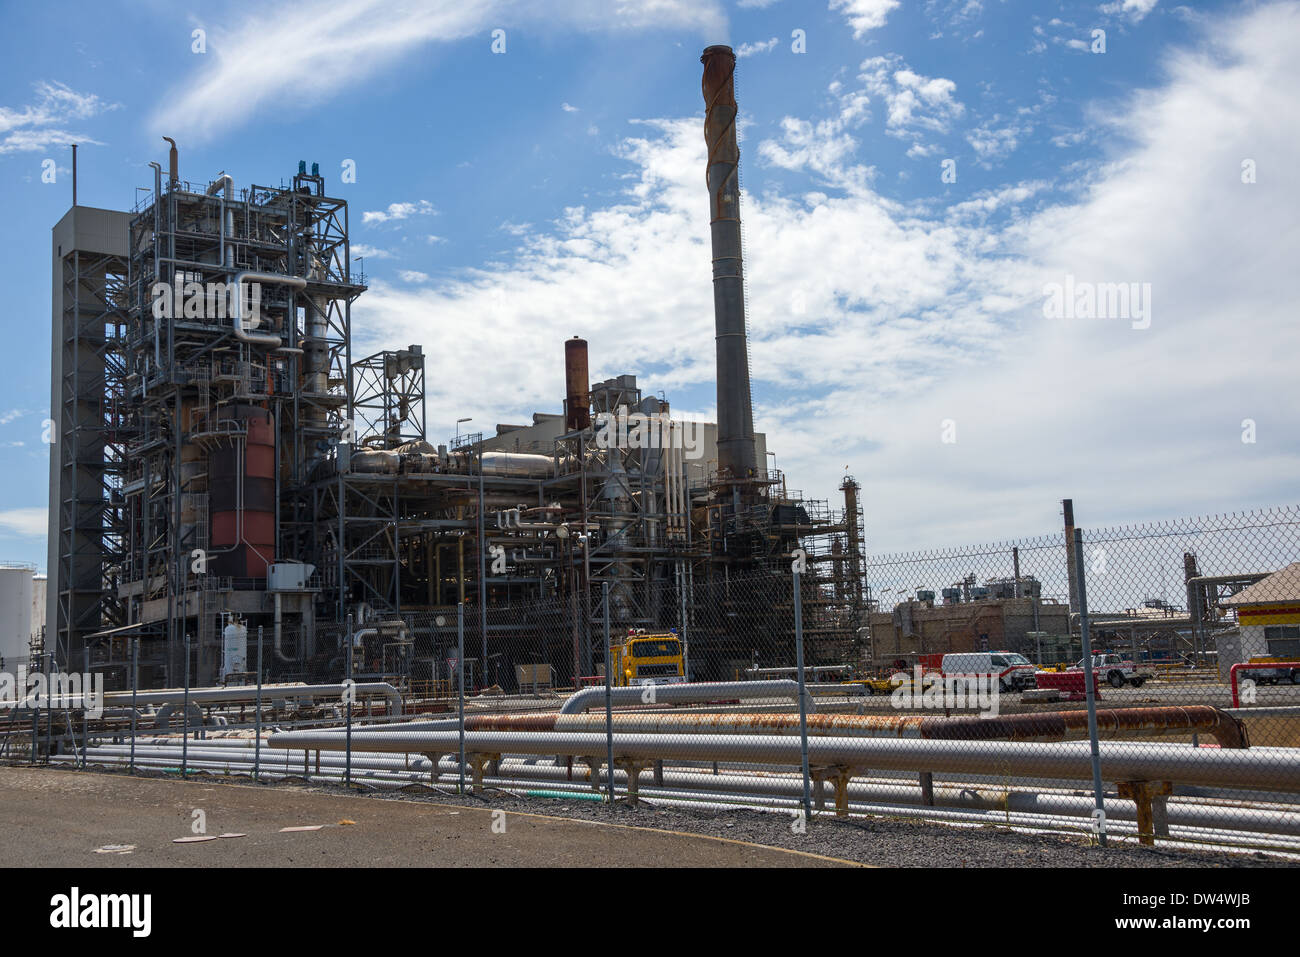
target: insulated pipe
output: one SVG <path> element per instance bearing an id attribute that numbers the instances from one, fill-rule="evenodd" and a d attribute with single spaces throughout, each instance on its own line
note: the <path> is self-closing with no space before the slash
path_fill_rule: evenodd
<path id="1" fill-rule="evenodd" d="M 863 802 L 868 800 L 878 813 L 900 806 L 919 809 L 948 808 L 1012 813 L 1032 818 L 1091 817 L 1093 799 L 1058 790 L 1019 790 L 943 785 L 932 788 L 932 804 L 925 804 L 927 797 L 919 787 L 878 779 L 848 784 L 849 811 L 872 812 Z M 735 800 L 735 796 L 756 798 L 748 806 L 772 796 L 794 799 L 802 796 L 802 784 L 796 777 L 752 774 L 668 770 L 663 775 L 663 784 L 640 789 L 645 798 L 678 793 L 697 799 Z M 1168 802 L 1166 816 L 1171 827 L 1197 827 L 1281 835 L 1300 835 L 1300 814 L 1281 808 L 1246 808 L 1175 796 Z M 457 771 L 455 756 L 442 758 L 435 769 L 425 756 L 409 759 L 353 753 L 353 764 L 371 783 L 399 785 Z M 563 767 L 532 764 L 516 759 L 501 761 L 499 775 L 485 776 L 485 785 L 510 788 L 531 787 L 535 781 L 560 782 L 576 786 Z M 252 747 L 245 743 L 241 753 L 212 747 L 217 744 L 233 744 L 230 740 L 206 738 L 191 747 L 192 766 L 205 766 L 229 772 L 252 768 Z M 161 747 L 151 747 L 135 760 L 139 766 L 170 765 L 179 759 L 180 746 L 172 740 L 153 738 L 144 743 L 167 742 Z M 129 748 L 123 744 L 92 745 L 88 758 L 99 763 L 125 764 L 130 758 Z M 1137 817 L 1132 801 L 1108 801 L 1108 819 L 1132 822 Z M 344 765 L 342 755 L 320 755 L 317 777 L 338 776 Z M 295 769 L 308 759 L 308 752 L 284 750 L 285 767 Z M 833 788 L 824 779 L 815 785 L 822 799 L 833 796 Z M 627 773 L 615 770 L 614 781 L 626 787 Z M 596 773 L 594 784 L 608 779 L 608 772 Z"/>
<path id="2" fill-rule="evenodd" d="M 290 663 L 295 662 L 282 651 L 282 594 L 276 590 L 274 597 L 273 642 L 274 653 L 279 660 Z"/>
<path id="3" fill-rule="evenodd" d="M 920 787 L 878 779 L 848 784 L 848 798 L 880 804 L 987 810 L 1038 816 L 1091 817 L 1093 799 L 1064 791 L 966 787 L 949 784 L 933 787 L 931 805 Z M 1292 835 L 1300 835 L 1300 814 L 1280 808 L 1244 808 L 1175 796 L 1166 807 L 1169 825 Z M 663 775 L 663 788 L 690 792 L 701 797 L 761 796 L 802 797 L 802 784 L 796 777 L 733 773 L 714 775 L 706 771 L 667 770 Z M 397 781 L 420 779 L 435 771 L 440 774 L 457 772 L 455 755 L 440 759 L 436 770 L 426 757 L 408 759 L 353 753 L 353 767 L 379 783 L 378 774 Z M 527 786 L 534 781 L 568 782 L 568 771 L 564 767 L 532 764 L 509 758 L 501 763 L 499 775 L 485 777 L 485 784 L 510 787 Z M 206 739 L 190 748 L 190 755 L 200 763 L 230 770 L 252 765 L 252 747 L 245 744 L 241 753 L 213 747 L 221 739 Z M 142 752 L 135 763 L 173 763 L 181 753 L 179 744 L 169 742 Z M 124 764 L 130 753 L 126 744 L 104 744 L 90 747 L 89 759 Z M 1108 818 L 1132 821 L 1137 817 L 1131 801 L 1108 801 Z M 318 767 L 329 773 L 343 767 L 343 756 L 329 754 L 321 756 Z M 309 752 L 284 750 L 286 767 L 306 760 Z M 831 784 L 823 779 L 815 784 L 822 800 L 833 795 Z M 615 782 L 626 786 L 627 773 L 616 769 Z M 659 789 L 658 785 L 640 790 L 646 798 Z M 597 774 L 595 783 L 609 779 L 607 770 Z"/>
<path id="4" fill-rule="evenodd" d="M 210 184 L 206 191 L 206 195 L 211 196 L 215 195 L 219 189 L 224 189 L 224 197 L 229 200 L 233 198 L 233 179 L 227 174 L 223 174 Z"/>
<path id="5" fill-rule="evenodd" d="M 352 687 L 358 695 L 381 695 L 388 700 L 390 717 L 402 717 L 403 705 L 401 694 L 392 685 L 382 682 L 366 682 L 353 685 L 340 684 L 292 684 L 262 685 L 260 693 L 263 700 L 303 699 L 341 696 L 346 688 Z M 256 686 L 231 688 L 201 688 L 188 690 L 188 700 L 205 705 L 255 702 L 259 693 Z M 184 703 L 186 692 L 179 690 L 141 691 L 134 692 L 137 703 L 158 705 Z M 71 695 L 51 698 L 42 698 L 43 705 L 58 710 L 84 707 L 84 698 L 92 696 Z M 131 692 L 105 693 L 102 697 L 105 706 L 112 704 L 127 706 L 132 699 Z"/>
<path id="6" fill-rule="evenodd" d="M 220 188 L 223 193 L 220 210 L 220 254 L 221 264 L 228 267 L 233 266 L 234 261 L 233 252 L 233 247 L 228 248 L 228 242 L 232 241 L 233 233 L 233 211 L 229 210 L 227 204 L 233 201 L 233 179 L 227 174 L 222 174 L 206 189 L 206 195 L 215 195 Z"/>
<path id="7" fill-rule="evenodd" d="M 810 763 L 820 766 L 897 771 L 955 773 L 1083 780 L 1092 780 L 1090 752 L 1087 742 L 1042 743 L 821 737 L 808 740 Z M 1099 746 L 1105 780 L 1115 782 L 1150 781 L 1300 792 L 1300 753 L 1290 748 L 1204 749 L 1187 746 L 1108 742 Z M 767 735 L 670 735 L 616 734 L 613 739 L 615 757 L 628 762 L 666 759 L 799 765 L 802 759 L 799 739 Z M 603 760 L 607 745 L 606 735 L 579 733 L 466 732 L 465 745 L 467 753 L 558 754 Z M 403 753 L 451 753 L 459 748 L 457 733 L 448 732 L 353 732 L 352 743 L 357 750 Z M 347 746 L 341 736 L 312 730 L 273 734 L 267 743 L 273 748 L 339 750 Z"/>
<path id="8" fill-rule="evenodd" d="M 995 809 L 981 809 L 983 801 L 964 790 L 956 792 L 956 803 L 940 802 L 940 792 L 936 788 L 935 805 L 849 802 L 847 809 L 852 815 L 884 815 L 922 818 L 936 822 L 1009 824 L 1020 829 L 1040 830 L 1054 826 L 1071 827 L 1076 816 L 1074 809 L 1019 810 L 1019 802 L 997 805 Z M 1188 838 L 1203 848 L 1208 844 L 1239 850 L 1241 846 L 1224 831 L 1293 836 L 1298 830 L 1292 814 L 1248 811 L 1249 819 L 1241 817 L 1237 808 L 1199 810 L 1194 808 L 1176 809 L 1171 805 L 1166 815 L 1171 828 L 1168 842 L 1175 845 Z M 640 788 L 640 795 L 658 806 L 708 810 L 734 810 L 743 808 L 784 814 L 796 807 L 795 798 L 756 796 L 744 801 L 720 788 L 714 791 L 690 789 L 675 790 L 650 786 Z M 376 787 L 398 788 L 428 780 L 429 768 L 414 769 L 379 768 L 364 774 L 366 784 Z M 536 780 L 484 776 L 485 786 L 521 790 L 535 788 Z M 1108 817 L 1126 833 L 1132 832 L 1136 814 L 1123 802 L 1115 802 L 1116 813 Z M 191 769 L 230 773 L 232 765 L 224 760 L 191 761 Z M 343 779 L 343 766 L 322 763 L 321 771 L 310 775 L 313 780 Z M 291 763 L 264 774 L 265 778 L 299 778 L 303 776 Z M 165 767 L 175 764 L 179 758 L 146 757 L 135 762 L 140 766 Z M 97 763 L 127 764 L 127 759 L 96 755 Z M 570 786 L 563 793 L 577 799 L 590 793 Z M 71 763 L 76 757 L 53 756 L 53 763 Z M 1273 844 L 1279 851 L 1293 853 L 1286 844 Z"/>
<path id="9" fill-rule="evenodd" d="M 932 740 L 983 740 L 1050 741 L 1081 740 L 1087 737 L 1086 713 L 1081 711 L 1007 715 L 999 717 L 816 714 L 808 716 L 808 734 L 827 736 L 917 738 Z M 1244 748 L 1249 745 L 1244 725 L 1237 719 L 1210 706 L 1113 709 L 1096 713 L 1101 738 L 1117 738 L 1130 735 L 1212 734 L 1222 748 Z M 625 733 L 644 734 L 710 733 L 715 734 L 799 734 L 799 717 L 791 714 L 732 713 L 714 714 L 624 713 L 612 715 L 615 729 Z M 536 713 L 508 715 L 483 715 L 466 718 L 466 730 L 596 732 L 604 730 L 604 715 Z"/>
<path id="10" fill-rule="evenodd" d="M 158 247 L 160 230 L 159 225 L 159 211 L 162 197 L 161 182 L 161 165 L 155 162 L 147 164 L 154 170 L 154 201 L 153 205 L 154 219 L 153 238 L 155 263 L 159 256 Z M 161 323 L 156 317 L 153 322 L 154 332 L 154 347 L 155 371 L 162 370 L 161 351 Z"/>
<path id="11" fill-rule="evenodd" d="M 263 272 L 243 271 L 236 276 L 234 301 L 232 311 L 232 332 L 238 340 L 252 344 L 278 347 L 283 343 L 279 335 L 268 333 L 249 333 L 243 328 L 244 283 L 253 282 L 287 286 L 301 291 L 308 284 L 304 278 Z"/>
<path id="12" fill-rule="evenodd" d="M 650 689 L 646 687 L 618 687 L 610 689 L 614 704 L 670 704 L 693 703 L 732 699 L 788 698 L 798 704 L 798 682 L 789 679 L 778 680 L 657 685 Z M 577 714 L 603 703 L 606 689 L 602 686 L 583 689 L 570 696 L 559 709 L 559 714 Z M 807 694 L 807 711 L 812 714 L 817 709 L 811 695 Z"/>

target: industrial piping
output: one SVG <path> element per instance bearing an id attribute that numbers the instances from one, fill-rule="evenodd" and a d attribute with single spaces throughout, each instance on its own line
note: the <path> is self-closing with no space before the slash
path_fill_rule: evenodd
<path id="1" fill-rule="evenodd" d="M 828 736 L 916 738 L 930 740 L 972 740 L 1049 741 L 1083 740 L 1087 738 L 1087 717 L 1084 711 L 1066 711 L 985 718 L 962 716 L 880 715 L 813 714 L 807 720 L 809 734 Z M 1097 713 L 1099 734 L 1104 740 L 1126 736 L 1157 736 L 1169 734 L 1211 734 L 1221 748 L 1236 749 L 1249 747 L 1244 723 L 1211 706 L 1112 709 Z M 612 716 L 615 730 L 625 733 L 648 734 L 679 734 L 686 733 L 790 735 L 800 733 L 797 714 L 703 714 L 619 713 Z M 605 716 L 570 713 L 483 715 L 466 718 L 467 731 L 517 731 L 602 732 Z"/>
<path id="2" fill-rule="evenodd" d="M 1044 743 L 820 737 L 808 740 L 809 758 L 814 765 L 841 768 L 846 782 L 853 769 L 954 773 L 1082 780 L 1093 778 L 1087 742 Z M 1099 745 L 1105 779 L 1114 782 L 1163 782 L 1274 791 L 1300 792 L 1300 754 L 1291 748 L 1209 749 L 1180 746 L 1109 742 Z M 665 759 L 798 765 L 802 760 L 798 738 L 767 735 L 691 735 L 615 734 L 613 740 L 614 759 L 630 766 Z M 473 755 L 527 754 L 564 754 L 604 762 L 607 748 L 606 735 L 583 733 L 466 732 L 465 751 Z M 460 748 L 456 732 L 353 732 L 352 745 L 358 751 L 434 754 L 451 754 Z M 339 735 L 308 730 L 273 734 L 267 745 L 280 749 L 343 750 L 347 745 Z"/>
<path id="3" fill-rule="evenodd" d="M 812 714 L 808 718 L 808 732 L 813 735 L 938 740 L 988 740 L 1054 742 L 1085 739 L 1088 735 L 1085 711 L 1063 711 L 984 718 L 961 716 Z M 1238 749 L 1250 747 L 1245 726 L 1238 718 L 1211 706 L 1167 707 L 1111 709 L 1097 712 L 1099 735 L 1104 739 L 1202 734 L 1213 736 L 1220 748 Z M 626 734 L 796 734 L 799 727 L 797 715 L 752 713 L 675 714 L 652 712 L 622 712 L 612 715 L 613 729 Z M 465 720 L 466 731 L 502 731 L 603 733 L 605 716 L 567 712 L 473 715 Z M 456 719 L 437 720 L 369 726 L 367 731 L 449 731 L 459 726 Z M 319 733 L 343 734 L 341 729 L 319 729 Z"/>
<path id="4" fill-rule="evenodd" d="M 798 703 L 798 683 L 790 678 L 765 681 L 698 683 L 654 686 L 650 700 L 646 702 L 647 689 L 643 687 L 620 687 L 610 689 L 613 705 L 701 703 L 711 701 L 733 699 L 786 698 Z M 583 689 L 570 696 L 559 709 L 560 715 L 577 714 L 604 703 L 606 689 L 602 686 Z M 816 710 L 812 695 L 807 694 L 807 709 L 810 714 Z"/>
<path id="5" fill-rule="evenodd" d="M 403 716 L 403 704 L 400 691 L 384 681 L 351 684 L 289 684 L 263 685 L 260 690 L 256 685 L 227 688 L 207 688 L 191 689 L 187 692 L 180 690 L 163 690 L 107 693 L 102 696 L 104 705 L 128 706 L 132 700 L 141 705 L 183 704 L 186 700 L 199 705 L 254 703 L 260 693 L 261 700 L 285 700 L 299 698 L 341 697 L 346 689 L 351 688 L 357 696 L 382 695 L 389 703 L 389 717 Z M 84 707 L 86 695 L 72 695 L 42 699 L 42 707 L 58 710 Z M 19 707 L 30 706 L 31 699 L 26 699 Z"/>
<path id="6" fill-rule="evenodd" d="M 277 274 L 249 271 L 242 271 L 235 277 L 235 292 L 231 309 L 233 334 L 241 341 L 256 345 L 279 346 L 283 343 L 279 334 L 265 333 L 251 333 L 245 330 L 243 323 L 244 289 L 246 283 L 253 282 L 287 286 L 300 291 L 308 285 L 304 278 Z"/>
<path id="7" fill-rule="evenodd" d="M 918 786 L 872 780 L 849 784 L 850 809 L 861 810 L 861 802 L 922 808 L 948 808 L 1041 816 L 1091 817 L 1092 799 L 1061 791 L 1025 790 L 935 785 L 928 794 Z M 1177 795 L 1164 811 L 1169 825 L 1300 836 L 1300 815 L 1287 810 L 1241 808 Z M 689 792 L 701 799 L 739 796 L 800 798 L 803 790 L 796 778 L 727 773 L 716 775 L 700 771 L 664 771 L 654 790 L 641 792 L 648 798 L 663 789 Z M 372 783 L 398 785 L 456 771 L 455 756 L 442 759 L 436 769 L 425 757 L 412 759 L 356 754 L 353 763 Z M 192 766 L 227 771 L 252 768 L 252 743 L 208 738 L 191 750 Z M 537 781 L 569 783 L 565 769 L 513 759 L 501 762 L 499 774 L 485 776 L 485 786 L 534 787 Z M 179 760 L 180 747 L 173 740 L 154 738 L 143 743 L 151 749 L 135 760 L 141 765 L 171 765 Z M 130 752 L 125 745 L 91 745 L 88 761 L 125 764 Z M 1107 820 L 1133 821 L 1137 818 L 1131 800 L 1107 801 Z M 331 755 L 319 759 L 314 777 L 340 774 L 344 759 Z M 309 759 L 307 752 L 285 751 L 283 770 L 276 764 L 276 774 Z M 819 806 L 834 792 L 830 781 L 820 780 L 814 784 Z M 626 787 L 627 773 L 616 769 L 615 782 Z M 591 784 L 598 786 L 608 773 L 594 774 Z M 214 748 L 214 744 L 243 746 Z"/>

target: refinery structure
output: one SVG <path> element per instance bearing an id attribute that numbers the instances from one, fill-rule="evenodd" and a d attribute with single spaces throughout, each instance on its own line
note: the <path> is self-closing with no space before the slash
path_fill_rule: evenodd
<path id="1" fill-rule="evenodd" d="M 718 423 L 674 420 L 668 400 L 642 391 L 631 373 L 591 383 L 587 342 L 578 336 L 555 344 L 556 399 L 562 413 L 537 412 L 528 426 L 499 426 L 495 435 L 434 436 L 425 417 L 426 374 L 435 380 L 441 351 L 429 344 L 354 356 L 353 323 L 364 323 L 366 281 L 351 259 L 347 205 L 305 161 L 286 185 L 237 184 L 224 173 L 201 183 L 183 180 L 176 143 L 141 201 L 129 212 L 76 205 L 54 227 L 51 493 L 45 650 L 67 669 L 103 672 L 110 686 L 123 687 L 136 653 L 140 687 L 216 684 L 238 671 L 223 653 L 222 632 L 232 622 L 265 636 L 267 674 L 285 680 L 338 679 L 349 629 L 368 633 L 375 670 L 389 678 L 438 677 L 456 640 L 457 606 L 476 627 L 475 657 L 503 659 L 502 675 L 513 675 L 513 648 L 537 648 L 562 687 L 599 672 L 605 655 L 602 595 L 608 592 L 611 630 L 678 628 L 690 642 L 692 679 L 732 678 L 722 647 L 728 636 L 758 634 L 753 655 L 757 667 L 791 665 L 791 554 L 802 548 L 808 559 L 802 595 L 810 665 L 869 661 L 859 486 L 846 476 L 837 502 L 807 500 L 768 466 L 765 439 L 754 432 L 743 274 L 733 51 L 711 46 L 702 57 L 708 155 L 706 176 L 712 239 Z M 728 609 L 734 581 L 768 575 L 774 612 L 758 622 L 750 605 L 696 622 L 696 608 Z"/>
<path id="2" fill-rule="evenodd" d="M 698 201 L 708 204 L 712 262 L 699 255 L 698 281 L 713 288 L 717 422 L 689 421 L 635 369 L 610 368 L 575 314 L 538 359 L 553 384 L 551 401 L 483 431 L 462 432 L 467 416 L 431 424 L 425 403 L 464 359 L 436 314 L 427 318 L 433 340 L 365 350 L 367 283 L 353 254 L 349 208 L 308 158 L 275 186 L 209 169 L 192 181 L 174 141 L 131 210 L 78 205 L 74 154 L 72 207 L 53 228 L 51 445 L 48 571 L 1 565 L 0 638 L 0 761 L 128 768 L 134 776 L 206 774 L 449 794 L 580 800 L 691 810 L 791 812 L 803 826 L 826 815 L 1034 829 L 1185 850 L 1274 848 L 1300 858 L 1298 688 L 1300 684 L 1300 514 L 1295 508 L 1088 531 L 1075 527 L 1073 499 L 1062 500 L 1063 534 L 867 558 L 858 481 L 841 474 L 833 499 L 806 497 L 770 465 L 769 436 L 755 430 L 732 48 L 710 45 L 701 56 L 705 154 Z M 100 851 L 251 837 L 245 830 L 173 838 L 150 826 L 138 844 L 105 844 Z M 335 834 L 324 826 L 293 824 L 275 832 Z"/>

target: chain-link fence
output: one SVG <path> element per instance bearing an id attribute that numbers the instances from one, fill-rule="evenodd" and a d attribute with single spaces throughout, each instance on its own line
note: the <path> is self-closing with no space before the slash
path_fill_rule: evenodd
<path id="1" fill-rule="evenodd" d="M 1076 531 L 1068 503 L 1063 532 L 984 546 L 870 557 L 861 583 L 824 567 L 845 556 L 794 554 L 778 565 L 681 565 L 670 578 L 639 579 L 632 564 L 585 590 L 549 598 L 430 608 L 351 625 L 333 663 L 345 680 L 310 685 L 260 682 L 276 654 L 270 635 L 250 636 L 248 683 L 244 687 L 116 694 L 92 720 L 70 695 L 8 717 L 7 758 L 124 765 L 141 770 L 288 777 L 382 788 L 419 786 L 446 793 L 602 800 L 680 808 L 758 808 L 791 815 L 793 829 L 815 826 L 817 815 L 870 815 L 1075 832 L 1094 840 L 1158 842 L 1179 846 L 1300 848 L 1300 509 L 1289 507 L 1220 517 Z"/>

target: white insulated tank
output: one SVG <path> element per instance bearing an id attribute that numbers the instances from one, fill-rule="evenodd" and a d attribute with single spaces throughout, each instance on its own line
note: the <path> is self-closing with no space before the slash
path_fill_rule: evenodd
<path id="1" fill-rule="evenodd" d="M 36 573 L 33 579 L 31 631 L 34 636 L 40 634 L 46 623 L 46 611 L 48 576 L 43 573 Z"/>
<path id="2" fill-rule="evenodd" d="M 223 678 L 233 673 L 242 673 L 247 672 L 247 627 L 245 623 L 237 619 L 232 618 L 223 630 L 223 660 L 221 674 Z"/>
<path id="3" fill-rule="evenodd" d="M 4 659 L 0 669 L 13 674 L 20 663 L 24 665 L 29 661 L 32 627 L 33 593 L 33 568 L 29 565 L 0 566 L 0 659 Z"/>

